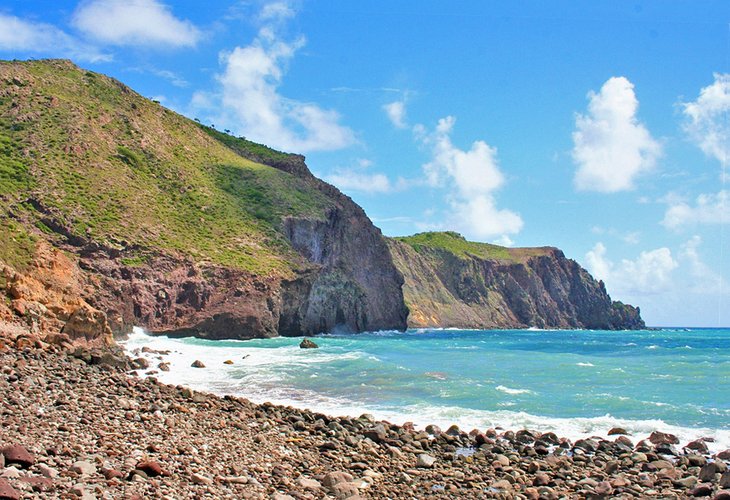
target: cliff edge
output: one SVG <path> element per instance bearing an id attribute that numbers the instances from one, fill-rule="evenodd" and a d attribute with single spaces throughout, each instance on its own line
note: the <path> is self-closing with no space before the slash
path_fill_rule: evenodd
<path id="1" fill-rule="evenodd" d="M 516 328 L 529 328 L 637 329 L 645 327 L 638 308 L 611 300 L 602 282 L 596 280 L 576 262 L 566 258 L 560 250 L 551 247 L 531 248 L 509 248 L 467 241 L 459 234 L 452 232 L 438 233 L 422 233 L 409 237 L 390 239 L 389 243 L 396 265 L 405 277 L 404 294 L 406 303 L 410 310 L 409 327 Z"/>

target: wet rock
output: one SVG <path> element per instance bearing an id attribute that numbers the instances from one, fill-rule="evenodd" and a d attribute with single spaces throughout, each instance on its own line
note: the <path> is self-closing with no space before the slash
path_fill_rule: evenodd
<path id="1" fill-rule="evenodd" d="M 608 431 L 608 436 L 617 435 L 626 435 L 630 434 L 624 429 L 619 427 L 614 427 Z"/>
<path id="2" fill-rule="evenodd" d="M 191 365 L 191 367 L 200 368 L 205 368 L 205 364 L 201 361 L 199 360 L 195 360 Z"/>
<path id="3" fill-rule="evenodd" d="M 299 345 L 300 348 L 305 349 L 311 349 L 320 347 L 316 344 L 316 343 L 311 340 L 307 338 L 304 338 Z"/>
<path id="4" fill-rule="evenodd" d="M 35 457 L 24 447 L 17 444 L 3 447 L 0 451 L 5 458 L 5 464 L 18 464 L 24 468 L 30 468 L 35 462 Z"/>
<path id="5" fill-rule="evenodd" d="M 232 365 L 234 364 L 233 360 L 232 360 L 228 359 L 230 360 L 225 360 L 223 363 L 227 365 Z"/>
<path id="6" fill-rule="evenodd" d="M 709 452 L 707 445 L 704 440 L 700 439 L 688 443 L 685 447 L 686 449 L 693 450 L 699 453 L 704 454 L 708 454 Z"/>
<path id="7" fill-rule="evenodd" d="M 660 432 L 661 431 L 655 431 L 650 434 L 649 439 L 650 442 L 655 445 L 660 444 L 679 444 L 679 440 L 678 437 L 672 434 Z"/>

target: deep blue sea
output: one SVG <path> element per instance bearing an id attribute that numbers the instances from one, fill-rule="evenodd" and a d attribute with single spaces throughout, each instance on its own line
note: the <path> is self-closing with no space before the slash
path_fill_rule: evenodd
<path id="1" fill-rule="evenodd" d="M 454 422 L 464 429 L 499 427 L 516 430 L 528 428 L 574 438 L 590 435 L 605 435 L 611 427 L 622 426 L 641 439 L 655 429 L 675 433 L 685 442 L 702 436 L 716 438 L 710 449 L 730 449 L 730 329 L 666 329 L 646 331 L 458 330 L 423 330 L 316 336 L 320 349 L 299 349 L 300 337 L 244 341 L 215 341 L 150 337 L 138 328 L 126 344 L 127 350 L 149 357 L 155 370 L 159 356 L 137 351 L 144 346 L 172 352 L 162 359 L 171 363 L 171 371 L 154 374 L 162 381 L 220 394 L 242 395 L 257 403 L 267 401 L 338 415 L 357 416 L 365 412 L 400 425 L 407 420 L 422 426 L 433 423 L 446 427 Z M 189 367 L 197 358 L 207 366 L 203 370 Z"/>

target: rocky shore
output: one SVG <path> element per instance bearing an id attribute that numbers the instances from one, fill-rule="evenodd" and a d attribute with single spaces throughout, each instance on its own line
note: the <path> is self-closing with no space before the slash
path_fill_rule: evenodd
<path id="1" fill-rule="evenodd" d="M 55 345 L 24 336 L 0 341 L 0 499 L 43 498 L 262 498 L 289 499 L 350 498 L 683 498 L 699 496 L 730 500 L 730 450 L 710 456 L 702 439 L 681 447 L 674 436 L 657 432 L 649 436 L 625 436 L 619 428 L 612 431 L 612 440 L 586 439 L 573 442 L 550 433 L 522 430 L 484 429 L 480 430 L 440 429 L 430 426 L 422 430 L 375 421 L 369 416 L 338 418 L 297 409 L 195 392 L 185 387 L 165 385 L 152 378 L 140 378 L 131 369 L 136 364 L 115 347 L 92 350 L 59 342 Z"/>

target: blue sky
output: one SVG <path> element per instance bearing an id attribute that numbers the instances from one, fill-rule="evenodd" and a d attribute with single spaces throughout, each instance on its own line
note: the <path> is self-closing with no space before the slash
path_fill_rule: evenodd
<path id="1" fill-rule="evenodd" d="M 187 116 L 280 149 L 305 154 L 311 170 L 349 194 L 387 235 L 404 235 L 427 230 L 457 230 L 470 239 L 519 246 L 557 246 L 605 282 L 612 297 L 640 306 L 648 325 L 730 326 L 730 187 L 725 183 L 730 165 L 730 4 L 726 1 L 523 1 L 519 2 L 367 1 L 243 1 L 177 2 L 153 0 L 3 1 L 0 5 L 0 58 L 64 57 L 90 69 L 114 76 L 140 92 Z"/>

